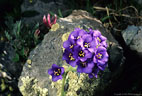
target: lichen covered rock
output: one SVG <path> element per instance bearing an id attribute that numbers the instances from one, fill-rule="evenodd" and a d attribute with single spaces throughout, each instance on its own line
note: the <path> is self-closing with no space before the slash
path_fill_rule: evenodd
<path id="1" fill-rule="evenodd" d="M 38 95 L 43 96 L 48 96 L 48 89 L 47 88 L 43 88 L 43 89 L 39 87 L 41 86 L 38 86 L 38 82 L 37 79 L 31 78 L 33 77 L 25 76 L 27 77 L 22 77 L 21 79 L 23 84 L 24 85 L 20 87 L 21 93 L 22 91 L 23 96 L 40 96 Z"/>
<path id="2" fill-rule="evenodd" d="M 29 87 L 29 86 L 33 86 L 35 85 L 34 80 L 36 80 L 39 82 L 35 84 L 41 89 L 45 89 L 44 88 L 48 89 L 48 96 L 58 96 L 60 95 L 61 87 L 61 79 L 57 82 L 52 82 L 50 77 L 47 71 L 50 67 L 51 69 L 52 64 L 56 64 L 60 66 L 65 66 L 65 70 L 69 65 L 65 63 L 66 62 L 62 60 L 63 48 L 62 46 L 64 41 L 67 40 L 69 34 L 77 27 L 82 28 L 86 30 L 91 27 L 91 28 L 100 30 L 104 36 L 108 38 L 107 42 L 109 47 L 108 48 L 108 53 L 112 54 L 114 53 L 115 55 L 109 58 L 109 67 L 113 69 L 113 64 L 115 64 L 117 60 L 117 62 L 118 68 L 114 68 L 116 69 L 112 71 L 114 73 L 118 70 L 122 63 L 123 57 L 123 49 L 119 46 L 117 42 L 112 36 L 102 25 L 100 21 L 96 19 L 91 17 L 86 11 L 79 10 L 75 10 L 71 15 L 65 18 L 62 18 L 58 20 L 54 27 L 52 27 L 48 34 L 45 35 L 44 39 L 41 44 L 40 44 L 31 52 L 28 60 L 26 64 L 24 65 L 22 73 L 19 79 L 19 81 L 18 85 L 23 95 L 24 94 L 31 94 L 36 93 L 33 87 Z M 97 79 L 94 78 L 90 80 L 86 74 L 81 74 L 74 72 L 69 72 L 67 76 L 67 80 L 65 85 L 66 95 L 69 96 L 91 96 L 95 95 L 95 93 L 99 88 L 99 91 L 103 90 L 106 85 L 109 84 L 111 76 L 111 70 L 107 67 L 104 72 L 100 72 Z M 30 83 L 23 82 L 23 78 L 27 78 L 31 79 L 27 81 Z M 29 88 L 30 92 L 25 90 L 25 88 Z M 44 91 L 40 91 L 40 96 L 41 94 Z M 28 87 L 22 87 L 26 85 Z M 30 65 L 29 63 L 30 60 Z"/>

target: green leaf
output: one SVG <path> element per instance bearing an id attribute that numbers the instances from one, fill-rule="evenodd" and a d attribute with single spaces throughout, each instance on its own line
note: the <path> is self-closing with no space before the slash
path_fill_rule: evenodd
<path id="1" fill-rule="evenodd" d="M 7 31 L 5 31 L 5 35 L 8 40 L 10 41 L 12 38 Z"/>
<path id="2" fill-rule="evenodd" d="M 19 60 L 19 55 L 16 53 L 15 57 L 12 59 L 14 62 L 18 62 Z"/>
<path id="3" fill-rule="evenodd" d="M 20 33 L 21 27 L 21 21 L 18 21 L 17 23 L 16 21 L 17 33 L 18 38 Z"/>
<path id="4" fill-rule="evenodd" d="M 13 30 L 12 30 L 14 34 L 15 37 L 18 38 L 20 37 L 21 25 L 21 21 L 17 21 L 14 25 Z"/>
<path id="5" fill-rule="evenodd" d="M 37 23 L 34 27 L 32 31 L 33 35 L 34 33 L 39 27 L 39 23 Z"/>
<path id="6" fill-rule="evenodd" d="M 101 21 L 104 22 L 106 20 L 110 18 L 110 16 L 105 16 L 107 17 L 102 18 Z"/>
<path id="7" fill-rule="evenodd" d="M 54 13 L 50 11 L 49 10 L 49 14 L 51 14 L 51 16 L 54 16 L 55 13 Z"/>
<path id="8" fill-rule="evenodd" d="M 20 55 L 23 56 L 25 56 L 25 49 L 23 47 L 21 51 L 20 50 Z"/>
<path id="9" fill-rule="evenodd" d="M 62 13 L 60 9 L 58 9 L 58 11 L 59 17 L 63 18 L 63 17 Z"/>

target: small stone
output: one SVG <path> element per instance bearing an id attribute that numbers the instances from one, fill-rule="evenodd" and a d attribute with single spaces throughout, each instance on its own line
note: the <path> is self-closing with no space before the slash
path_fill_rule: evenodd
<path id="1" fill-rule="evenodd" d="M 7 53 L 5 50 L 2 52 L 5 52 L 3 53 L 7 55 Z"/>

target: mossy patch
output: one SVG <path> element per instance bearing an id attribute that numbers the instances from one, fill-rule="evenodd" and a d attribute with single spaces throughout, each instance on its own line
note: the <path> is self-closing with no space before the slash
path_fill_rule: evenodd
<path id="1" fill-rule="evenodd" d="M 42 88 L 38 86 L 38 80 L 32 77 L 26 76 L 27 77 L 22 77 L 21 79 L 23 84 L 24 85 L 20 86 L 20 90 L 23 96 L 48 96 L 48 89 L 46 88 Z"/>
<path id="2" fill-rule="evenodd" d="M 62 41 L 64 42 L 68 39 L 69 35 L 71 32 L 68 32 L 62 35 Z"/>
<path id="3" fill-rule="evenodd" d="M 5 90 L 7 86 L 5 84 L 4 79 L 1 79 L 1 83 L 0 87 L 1 91 L 4 91 Z"/>
<path id="4" fill-rule="evenodd" d="M 29 59 L 28 58 L 27 63 L 29 68 L 31 68 L 32 61 Z"/>
<path id="5" fill-rule="evenodd" d="M 60 26 L 57 22 L 56 24 L 53 24 L 51 28 L 51 31 L 55 31 L 60 28 Z"/>

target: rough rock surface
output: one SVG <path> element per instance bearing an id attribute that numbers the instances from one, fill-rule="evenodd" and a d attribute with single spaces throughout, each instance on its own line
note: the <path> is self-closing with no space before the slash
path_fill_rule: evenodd
<path id="1" fill-rule="evenodd" d="M 53 84 L 47 72 L 47 71 L 52 65 L 53 64 L 57 64 L 61 66 L 63 65 L 66 66 L 68 65 L 62 59 L 62 53 L 63 55 L 62 47 L 64 39 L 65 38 L 69 35 L 65 35 L 65 33 L 71 32 L 75 29 L 73 28 L 79 27 L 85 29 L 91 27 L 91 28 L 100 30 L 102 33 L 102 35 L 106 36 L 108 39 L 108 46 L 109 44 L 108 51 L 109 55 L 110 53 L 109 61 L 109 65 L 104 72 L 100 72 L 99 75 L 98 79 L 88 79 L 88 76 L 84 75 L 80 75 L 76 73 L 72 73 L 68 74 L 69 81 L 67 85 L 66 83 L 66 88 L 67 94 L 71 93 L 72 95 L 69 96 L 93 96 L 98 89 L 100 91 L 104 89 L 105 85 L 109 84 L 111 76 L 119 69 L 120 69 L 121 65 L 122 64 L 124 59 L 123 55 L 123 51 L 122 47 L 120 47 L 116 40 L 112 37 L 111 33 L 106 30 L 102 25 L 100 21 L 96 19 L 91 17 L 86 11 L 79 10 L 75 10 L 71 15 L 65 18 L 63 18 L 59 19 L 52 29 L 49 32 L 49 33 L 45 35 L 44 39 L 41 44 L 40 44 L 31 52 L 26 64 L 24 65 L 23 70 L 19 79 L 19 81 L 18 85 L 23 95 L 24 94 L 29 94 L 29 96 L 39 96 L 46 96 L 48 93 L 48 96 L 58 96 L 59 89 L 61 85 L 56 83 L 61 83 L 60 82 L 54 83 Z M 118 67 L 115 67 L 115 63 L 116 65 Z M 38 88 L 40 90 L 37 92 Z M 79 87 L 75 86 L 78 85 Z M 112 69 L 115 68 L 115 70 Z M 81 77 L 81 82 L 80 80 Z"/>
<path id="2" fill-rule="evenodd" d="M 17 85 L 18 81 L 18 77 L 20 76 L 21 69 L 22 71 L 22 66 L 17 63 L 13 62 L 13 60 L 12 60 L 14 57 L 16 53 L 15 52 L 11 45 L 8 43 L 0 42 L 0 96 L 6 96 L 10 95 L 15 96 L 13 95 L 21 96 L 21 94 L 18 89 Z"/>
<path id="3" fill-rule="evenodd" d="M 0 64 L 2 64 L 12 76 L 13 77 L 18 78 L 20 74 L 21 73 L 17 73 L 20 72 L 22 69 L 22 64 L 20 67 L 19 63 L 17 63 L 13 62 L 13 58 L 14 58 L 16 54 L 14 50 L 10 44 L 8 43 L 1 43 L 0 46 L 1 44 L 0 50 L 1 48 L 0 52 L 1 50 L 0 55 Z"/>
<path id="4" fill-rule="evenodd" d="M 21 5 L 21 9 L 23 17 L 23 20 L 27 23 L 40 22 L 42 21 L 42 17 L 45 15 L 46 15 L 51 12 L 55 14 L 58 14 L 59 12 L 59 8 L 63 15 L 65 12 L 64 13 L 65 9 L 67 9 L 63 3 L 63 0 L 23 0 L 23 4 Z"/>
<path id="5" fill-rule="evenodd" d="M 137 26 L 131 25 L 133 26 L 128 26 L 126 30 L 122 31 L 122 35 L 127 46 L 130 47 L 131 50 L 136 51 L 136 55 L 137 54 L 142 57 L 142 49 L 141 51 L 142 47 L 142 26 Z"/>

